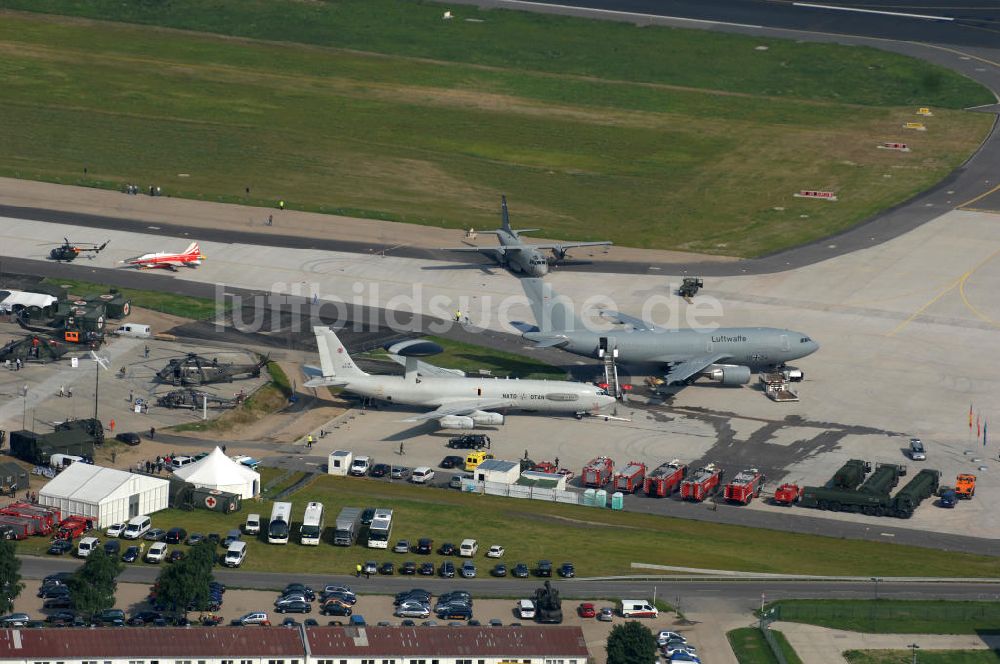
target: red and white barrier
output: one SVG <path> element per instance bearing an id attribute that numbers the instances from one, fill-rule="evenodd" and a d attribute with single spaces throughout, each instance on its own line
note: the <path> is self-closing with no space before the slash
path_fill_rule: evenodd
<path id="1" fill-rule="evenodd" d="M 800 190 L 798 193 L 794 194 L 795 197 L 820 199 L 824 200 L 833 201 L 837 201 L 837 196 L 835 192 L 830 191 Z"/>
<path id="2" fill-rule="evenodd" d="M 880 149 L 886 149 L 899 151 L 906 152 L 911 151 L 907 144 L 903 143 L 891 142 L 884 142 L 877 146 Z"/>

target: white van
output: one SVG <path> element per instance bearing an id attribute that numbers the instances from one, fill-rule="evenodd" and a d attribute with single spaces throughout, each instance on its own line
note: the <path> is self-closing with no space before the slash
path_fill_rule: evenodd
<path id="1" fill-rule="evenodd" d="M 194 458 L 189 456 L 179 456 L 171 459 L 170 464 L 171 470 L 176 470 L 194 462 Z"/>
<path id="2" fill-rule="evenodd" d="M 474 557 L 478 551 L 478 542 L 474 539 L 466 539 L 461 542 L 459 550 L 459 555 L 462 557 Z"/>
<path id="3" fill-rule="evenodd" d="M 435 473 L 433 469 L 429 467 L 424 466 L 415 468 L 411 476 L 412 482 L 417 483 L 426 483 L 434 479 Z"/>
<path id="4" fill-rule="evenodd" d="M 116 335 L 141 338 L 149 338 L 151 335 L 151 329 L 149 325 L 138 324 L 134 323 L 130 323 L 119 326 L 115 331 Z"/>
<path id="5" fill-rule="evenodd" d="M 367 456 L 356 456 L 354 459 L 350 467 L 349 475 L 360 477 L 366 476 L 370 470 L 372 463 L 371 457 Z"/>
<path id="6" fill-rule="evenodd" d="M 139 539 L 148 532 L 151 527 L 151 519 L 147 516 L 137 516 L 130 520 L 121 534 L 121 537 L 125 539 Z"/>
<path id="7" fill-rule="evenodd" d="M 83 461 L 83 457 L 79 456 L 57 453 L 51 455 L 49 465 L 55 469 L 63 469 L 74 463 Z"/>
<path id="8" fill-rule="evenodd" d="M 523 619 L 534 619 L 536 614 L 535 611 L 535 606 L 533 600 L 529 599 L 520 599 L 516 607 L 518 616 Z"/>
<path id="9" fill-rule="evenodd" d="M 95 537 L 85 537 L 80 540 L 78 546 L 77 555 L 82 558 L 88 557 L 93 551 L 98 549 L 100 545 L 99 539 Z"/>
<path id="10" fill-rule="evenodd" d="M 257 535 L 260 531 L 260 514 L 248 514 L 244 527 L 244 532 L 248 535 Z"/>
<path id="11" fill-rule="evenodd" d="M 658 618 L 658 609 L 647 600 L 637 600 L 621 599 L 621 614 L 623 617 L 640 618 Z"/>
<path id="12" fill-rule="evenodd" d="M 243 541 L 235 541 L 230 544 L 223 560 L 223 564 L 230 567 L 239 567 L 246 557 L 247 543 Z"/>

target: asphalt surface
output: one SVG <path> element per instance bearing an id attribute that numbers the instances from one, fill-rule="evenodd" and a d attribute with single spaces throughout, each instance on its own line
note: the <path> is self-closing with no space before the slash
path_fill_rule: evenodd
<path id="1" fill-rule="evenodd" d="M 621 597 L 652 597 L 655 587 L 657 596 L 682 608 L 695 606 L 699 600 L 724 598 L 735 606 L 749 610 L 760 606 L 762 594 L 769 600 L 801 598 L 873 599 L 876 585 L 873 581 L 688 580 L 661 577 L 640 579 L 553 579 L 553 584 L 564 598 Z M 465 582 L 427 577 L 373 577 L 369 579 L 358 579 L 350 575 L 317 575 L 258 572 L 239 570 L 215 569 L 215 578 L 231 587 L 277 591 L 294 581 L 317 587 L 336 582 L 345 583 L 360 594 L 388 594 L 419 587 L 437 594 L 460 587 L 468 590 L 478 597 L 508 597 L 532 593 L 543 581 L 539 579 L 480 579 Z M 943 580 L 930 582 L 879 581 L 878 597 L 884 599 L 1000 600 L 1000 584 Z M 22 557 L 21 575 L 36 580 L 54 572 L 75 570 L 81 563 L 74 559 L 29 557 Z M 160 571 L 156 566 L 127 566 L 118 578 L 120 582 L 153 583 Z"/>

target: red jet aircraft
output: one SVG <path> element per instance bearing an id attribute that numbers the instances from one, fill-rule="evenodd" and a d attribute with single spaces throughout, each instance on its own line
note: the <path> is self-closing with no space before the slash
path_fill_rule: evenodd
<path id="1" fill-rule="evenodd" d="M 192 242 L 183 253 L 168 253 L 164 252 L 150 253 L 140 256 L 126 259 L 121 262 L 127 265 L 136 267 L 140 269 L 157 268 L 165 268 L 174 271 L 180 266 L 197 267 L 206 257 L 201 253 L 198 242 Z"/>

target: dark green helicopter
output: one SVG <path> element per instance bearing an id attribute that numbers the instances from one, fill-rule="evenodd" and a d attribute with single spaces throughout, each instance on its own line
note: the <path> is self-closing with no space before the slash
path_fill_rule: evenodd
<path id="1" fill-rule="evenodd" d="M 57 261 L 73 262 L 81 253 L 92 252 L 94 256 L 101 251 L 108 245 L 109 241 L 99 245 L 95 243 L 73 244 L 67 238 L 63 238 L 65 243 L 50 250 L 49 258 Z"/>

